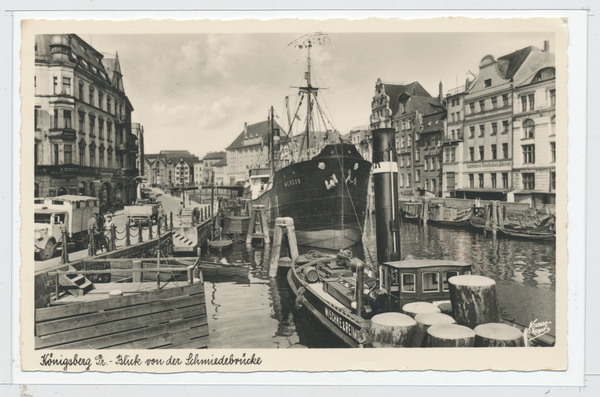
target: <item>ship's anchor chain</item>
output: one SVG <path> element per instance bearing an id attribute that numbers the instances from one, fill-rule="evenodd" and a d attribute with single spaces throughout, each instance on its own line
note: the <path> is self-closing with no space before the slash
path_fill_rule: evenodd
<path id="1" fill-rule="evenodd" d="M 298 310 L 301 308 L 302 308 L 304 300 L 304 293 L 306 289 L 306 288 L 302 286 L 298 289 L 297 296 L 295 300 L 295 309 Z"/>

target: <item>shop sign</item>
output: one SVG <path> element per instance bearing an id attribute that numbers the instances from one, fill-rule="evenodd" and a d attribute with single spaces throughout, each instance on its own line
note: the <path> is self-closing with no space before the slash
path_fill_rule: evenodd
<path id="1" fill-rule="evenodd" d="M 488 162 L 484 162 L 472 163 L 466 165 L 467 170 L 468 169 L 479 168 L 510 168 L 511 166 L 511 162 L 509 161 L 492 161 Z"/>

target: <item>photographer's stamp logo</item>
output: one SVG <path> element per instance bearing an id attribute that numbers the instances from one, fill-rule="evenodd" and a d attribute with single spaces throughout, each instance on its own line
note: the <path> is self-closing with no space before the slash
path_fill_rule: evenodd
<path id="1" fill-rule="evenodd" d="M 551 321 L 538 321 L 538 319 L 534 319 L 536 320 L 531 321 L 526 331 L 526 337 L 525 339 L 528 346 L 534 340 L 550 332 L 550 327 Z"/>

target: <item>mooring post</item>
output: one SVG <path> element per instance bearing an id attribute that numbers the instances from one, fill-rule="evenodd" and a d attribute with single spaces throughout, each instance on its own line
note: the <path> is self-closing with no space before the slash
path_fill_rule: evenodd
<path id="1" fill-rule="evenodd" d="M 429 209 L 430 199 L 428 198 L 423 198 L 423 208 L 422 221 L 423 225 L 427 225 L 429 217 Z"/>
<path id="2" fill-rule="evenodd" d="M 143 230 L 143 226 L 141 222 L 136 222 L 136 223 L 138 230 L 138 242 L 140 245 L 143 241 L 142 234 Z"/>
<path id="3" fill-rule="evenodd" d="M 266 244 L 270 244 L 270 242 L 269 231 L 265 212 L 267 211 L 263 205 L 261 209 L 260 208 L 261 227 L 264 238 L 264 243 Z"/>
<path id="4" fill-rule="evenodd" d="M 67 229 L 64 225 L 61 230 L 62 234 L 62 246 L 61 263 L 64 264 L 69 263 L 68 253 L 67 244 L 68 238 L 67 233 Z"/>
<path id="5" fill-rule="evenodd" d="M 485 237 L 487 232 L 490 228 L 491 222 L 491 216 L 490 211 L 491 213 L 492 204 L 490 203 L 484 207 L 485 218 L 484 231 L 484 237 Z"/>
<path id="6" fill-rule="evenodd" d="M 95 241 L 94 230 L 93 228 L 89 228 L 88 233 L 89 242 L 88 251 L 88 255 L 91 256 L 95 256 L 96 251 L 95 246 Z"/>
<path id="7" fill-rule="evenodd" d="M 110 244 L 110 251 L 112 251 L 116 250 L 116 225 L 114 224 L 112 224 L 110 230 L 111 235 Z"/>
<path id="8" fill-rule="evenodd" d="M 252 236 L 254 232 L 255 228 L 256 216 L 257 212 L 254 205 L 251 214 L 246 239 L 246 244 L 251 244 L 252 242 Z"/>
<path id="9" fill-rule="evenodd" d="M 131 246 L 130 233 L 130 218 L 128 217 L 125 227 L 125 234 L 126 232 L 125 241 L 125 246 L 127 247 Z"/>
<path id="10" fill-rule="evenodd" d="M 498 201 L 493 200 L 491 204 L 492 208 L 491 215 L 491 221 L 492 235 L 496 235 L 498 227 Z"/>

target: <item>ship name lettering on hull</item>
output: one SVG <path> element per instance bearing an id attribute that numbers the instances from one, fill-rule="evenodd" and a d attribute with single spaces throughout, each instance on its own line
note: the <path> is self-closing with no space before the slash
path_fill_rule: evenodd
<path id="1" fill-rule="evenodd" d="M 296 185 L 300 185 L 301 183 L 300 179 L 299 178 L 295 178 L 284 182 L 284 186 L 287 187 L 293 186 Z"/>
<path id="2" fill-rule="evenodd" d="M 357 341 L 359 338 L 359 330 L 351 324 L 343 319 L 336 313 L 327 307 L 325 307 L 325 314 L 327 318 L 345 333 Z"/>

